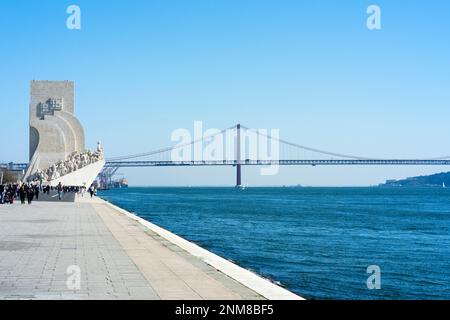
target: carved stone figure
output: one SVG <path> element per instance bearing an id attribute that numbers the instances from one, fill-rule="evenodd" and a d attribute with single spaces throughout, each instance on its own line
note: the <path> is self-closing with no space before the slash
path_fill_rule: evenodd
<path id="1" fill-rule="evenodd" d="M 82 152 L 74 152 L 68 156 L 65 161 L 59 161 L 51 165 L 50 167 L 43 170 L 38 170 L 26 180 L 29 182 L 44 182 L 52 180 L 57 179 L 65 175 L 76 171 L 86 166 L 97 162 L 103 159 L 103 149 L 100 143 L 97 146 L 97 150 L 94 154 L 90 150 L 86 150 Z"/>
<path id="2" fill-rule="evenodd" d="M 96 152 L 102 159 L 103 157 L 103 147 L 100 140 L 99 142 L 98 140 L 97 145 L 97 149 L 96 151 L 98 152 Z"/>

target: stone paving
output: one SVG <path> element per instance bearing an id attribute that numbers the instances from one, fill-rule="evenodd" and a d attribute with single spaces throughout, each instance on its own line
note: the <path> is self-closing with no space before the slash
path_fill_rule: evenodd
<path id="1" fill-rule="evenodd" d="M 83 201 L 73 203 L 61 202 L 34 202 L 30 205 L 0 205 L 0 299 L 194 299 L 261 299 L 261 296 L 152 232 L 104 203 L 84 198 Z"/>

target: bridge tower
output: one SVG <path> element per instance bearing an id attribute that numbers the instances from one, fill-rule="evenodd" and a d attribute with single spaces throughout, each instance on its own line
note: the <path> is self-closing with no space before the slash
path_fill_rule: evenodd
<path id="1" fill-rule="evenodd" d="M 236 153 L 236 161 L 237 159 L 236 166 L 237 169 L 236 174 L 236 186 L 237 188 L 242 186 L 241 175 L 241 137 L 240 133 L 241 125 L 239 124 L 238 123 L 236 127 L 237 129 L 237 134 Z"/>

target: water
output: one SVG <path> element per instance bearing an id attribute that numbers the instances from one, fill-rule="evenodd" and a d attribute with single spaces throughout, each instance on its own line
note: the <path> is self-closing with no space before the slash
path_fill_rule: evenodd
<path id="1" fill-rule="evenodd" d="M 217 254 L 273 280 L 302 296 L 311 299 L 450 299 L 450 189 L 364 188 L 249 188 L 243 191 L 232 188 L 129 188 L 103 191 L 99 194 L 106 199 Z M 367 269 L 368 265 L 378 265 L 381 269 L 381 290 L 371 290 L 367 289 Z"/>

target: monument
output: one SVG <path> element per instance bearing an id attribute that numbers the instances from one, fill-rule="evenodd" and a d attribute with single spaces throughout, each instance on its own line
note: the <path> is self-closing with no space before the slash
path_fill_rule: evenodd
<path id="1" fill-rule="evenodd" d="M 70 81 L 31 81 L 30 111 L 30 163 L 23 180 L 30 182 L 38 182 L 54 186 L 60 183 L 67 186 L 84 186 L 89 187 L 103 167 L 105 163 L 103 155 L 103 147 L 98 143 L 96 152 L 85 150 L 84 131 L 81 124 L 74 114 L 74 83 Z"/>

